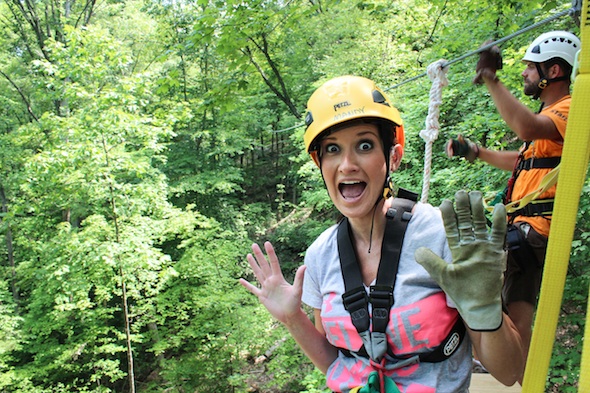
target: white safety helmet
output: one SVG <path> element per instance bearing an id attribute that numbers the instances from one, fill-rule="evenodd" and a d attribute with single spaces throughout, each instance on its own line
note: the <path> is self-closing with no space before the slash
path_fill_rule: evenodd
<path id="1" fill-rule="evenodd" d="M 530 61 L 536 63 L 541 63 L 554 58 L 561 58 L 571 66 L 574 67 L 576 55 L 581 47 L 580 39 L 568 31 L 552 31 L 542 34 L 534 40 L 528 48 L 523 59 L 524 62 Z"/>

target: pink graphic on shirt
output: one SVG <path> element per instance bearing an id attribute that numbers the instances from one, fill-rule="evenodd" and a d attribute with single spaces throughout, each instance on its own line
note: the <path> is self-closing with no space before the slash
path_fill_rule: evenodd
<path id="1" fill-rule="evenodd" d="M 326 375 L 327 386 L 332 390 L 338 392 L 346 389 L 350 389 L 357 386 L 360 386 L 364 383 L 361 376 L 368 376 L 375 369 L 360 361 L 355 363 L 352 367 L 348 369 L 343 373 L 337 374 L 335 370 L 344 369 L 340 367 L 331 367 L 332 372 Z M 336 363 L 339 363 L 338 359 Z"/>
<path id="2" fill-rule="evenodd" d="M 424 348 L 433 348 L 437 346 L 445 339 L 458 317 L 457 310 L 446 306 L 446 296 L 442 291 L 410 305 L 390 309 L 390 319 L 387 330 L 388 341 L 395 354 L 399 356 L 415 353 Z M 331 310 L 337 310 L 342 308 L 331 304 L 336 301 L 341 302 L 340 298 L 331 293 L 325 300 L 322 310 L 322 322 L 329 342 L 335 346 L 357 352 L 362 347 L 362 341 L 352 322 L 349 314 L 336 316 L 330 316 Z"/>
<path id="3" fill-rule="evenodd" d="M 392 331 L 388 335 L 389 343 L 396 355 L 413 354 L 422 349 L 427 348 L 435 348 L 446 338 L 450 330 L 458 318 L 458 314 L 457 310 L 447 306 L 446 301 L 446 296 L 443 292 L 439 292 L 414 304 L 403 307 L 392 309 L 390 313 L 390 321 L 387 328 Z"/>
<path id="4" fill-rule="evenodd" d="M 404 391 L 401 393 L 435 393 L 437 389 L 433 388 L 427 387 L 417 384 L 412 384 Z"/>
<path id="5" fill-rule="evenodd" d="M 446 295 L 442 292 L 438 292 L 413 304 L 391 309 L 387 333 L 389 348 L 398 356 L 407 356 L 422 352 L 427 348 L 432 349 L 437 347 L 447 336 L 459 316 L 456 309 L 449 308 L 446 303 Z M 326 296 L 322 309 L 322 322 L 328 341 L 334 346 L 356 352 L 362 347 L 363 343 L 352 322 L 349 314 L 341 315 L 333 315 L 338 310 L 344 309 L 341 303 L 336 306 L 335 302 L 342 302 L 341 297 L 331 294 Z M 362 377 L 368 375 L 374 368 L 359 360 L 351 367 L 348 361 L 346 367 L 339 359 L 330 368 L 334 371 L 327 376 L 328 387 L 336 391 L 353 388 L 362 384 Z M 391 376 L 394 381 L 398 378 L 411 376 L 421 365 L 414 364 L 407 367 L 385 372 L 386 375 Z M 404 393 L 434 392 L 434 388 L 413 384 L 408 387 Z"/>
<path id="6" fill-rule="evenodd" d="M 322 312 L 328 313 L 332 312 L 333 306 L 332 307 L 333 302 L 337 295 L 333 292 L 328 295 L 326 300 L 324 303 L 324 311 Z"/>

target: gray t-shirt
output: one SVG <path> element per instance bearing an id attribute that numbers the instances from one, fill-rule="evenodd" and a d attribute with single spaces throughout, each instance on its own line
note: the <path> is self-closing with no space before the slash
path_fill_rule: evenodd
<path id="1" fill-rule="evenodd" d="M 386 333 L 389 347 L 398 357 L 408 357 L 436 348 L 446 337 L 459 316 L 452 303 L 426 271 L 415 261 L 414 252 L 418 247 L 425 246 L 450 263 L 451 259 L 440 211 L 428 204 L 417 203 L 408 225 L 402 249 L 394 292 L 394 300 Z M 321 309 L 322 324 L 329 342 L 334 346 L 356 352 L 362 347 L 362 341 L 342 303 L 342 295 L 345 291 L 339 258 L 337 242 L 337 226 L 334 225 L 322 233 L 307 250 L 305 258 L 306 269 L 302 300 L 312 308 Z M 471 374 L 471 346 L 467 334 L 459 349 L 447 360 L 436 363 L 408 363 L 386 356 L 385 374 L 395 381 L 402 393 L 428 393 L 432 392 L 453 393 L 468 392 Z M 338 357 L 329 368 L 326 375 L 328 387 L 335 392 L 346 392 L 355 387 L 364 385 L 369 374 L 377 369 L 366 359 L 361 357 L 349 357 L 340 352 Z"/>

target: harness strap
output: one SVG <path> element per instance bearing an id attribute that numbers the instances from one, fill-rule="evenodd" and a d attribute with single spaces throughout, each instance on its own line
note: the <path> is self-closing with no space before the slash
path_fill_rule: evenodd
<path id="1" fill-rule="evenodd" d="M 539 201 L 538 197 L 539 197 L 556 184 L 559 172 L 560 164 L 544 176 L 540 183 L 538 188 L 516 201 L 510 202 L 505 205 L 507 213 L 511 214 L 516 211 L 523 208 L 530 203 L 532 203 L 535 201 Z M 548 202 L 548 200 L 544 200 L 542 201 Z"/>
<path id="2" fill-rule="evenodd" d="M 398 210 L 394 207 L 389 208 L 386 214 L 386 224 L 384 238 L 389 240 L 382 243 L 381 258 L 377 274 L 376 284 L 370 287 L 369 295 L 367 295 L 362 281 L 362 277 L 354 248 L 348 220 L 344 218 L 338 226 L 338 246 L 342 273 L 346 291 L 342 296 L 345 309 L 350 313 L 352 322 L 362 338 L 365 350 L 373 360 L 379 361 L 387 351 L 387 342 L 385 333 L 389 318 L 389 311 L 394 302 L 393 291 L 395 284 L 403 240 L 407 224 L 411 218 L 411 208 L 415 203 L 406 199 L 394 198 L 394 205 L 399 205 Z M 370 301 L 372 308 L 372 314 L 373 328 L 370 332 L 370 320 L 367 306 Z M 410 211 L 406 211 L 408 207 Z"/>
<path id="3" fill-rule="evenodd" d="M 368 302 L 369 300 L 363 285 L 361 274 L 350 274 L 351 271 L 359 270 L 356 260 L 356 255 L 351 238 L 348 220 L 345 218 L 339 223 L 337 236 L 339 253 L 342 273 L 346 291 L 342 296 L 343 302 L 346 309 L 350 314 L 352 322 L 358 332 L 368 331 L 370 323 L 368 313 Z"/>
<path id="4" fill-rule="evenodd" d="M 406 228 L 412 216 L 411 211 L 416 202 L 410 200 L 397 197 L 392 202 L 392 207 L 388 209 L 386 215 L 387 221 L 384 238 L 389 240 L 382 243 L 381 259 L 377 273 L 376 284 L 370 288 L 370 297 L 373 308 L 373 331 L 381 332 L 385 332 L 389 319 L 389 311 L 394 302 L 393 290 L 395 285 L 403 241 L 405 236 Z"/>
<path id="5" fill-rule="evenodd" d="M 508 216 L 511 218 L 519 216 L 533 217 L 534 216 L 548 216 L 552 215 L 554 203 L 554 199 L 547 199 L 545 200 L 537 200 L 531 201 L 526 205 L 521 208 L 508 213 Z"/>
<path id="6" fill-rule="evenodd" d="M 518 170 L 543 169 L 554 168 L 559 164 L 561 160 L 560 156 L 556 157 L 536 158 L 533 157 L 525 160 L 521 160 L 518 164 L 516 168 Z"/>
<path id="7" fill-rule="evenodd" d="M 392 206 L 386 213 L 386 224 L 384 236 L 387 240 L 382 243 L 381 257 L 375 285 L 371 286 L 368 295 L 363 284 L 348 220 L 344 218 L 339 224 L 337 233 L 338 247 L 342 274 L 345 286 L 345 292 L 342 296 L 344 307 L 350 313 L 352 322 L 361 337 L 363 344 L 357 355 L 379 362 L 387 352 L 391 357 L 396 357 L 387 345 L 386 329 L 389 322 L 390 310 L 394 303 L 394 290 L 405 232 L 412 215 L 411 211 L 417 200 L 417 194 L 405 190 L 399 189 L 397 198 L 393 199 Z M 420 361 L 431 362 L 439 362 L 445 360 L 457 349 L 465 334 L 465 327 L 462 320 L 459 318 L 442 344 L 431 352 L 419 355 Z M 370 330 L 371 320 L 368 311 L 369 301 L 372 306 L 372 331 Z M 353 356 L 350 351 L 343 348 L 339 349 L 347 356 Z"/>
<path id="8" fill-rule="evenodd" d="M 441 344 L 429 352 L 421 353 L 417 355 L 419 362 L 423 362 L 436 363 L 441 362 L 449 358 L 459 347 L 465 337 L 466 329 L 465 325 L 462 319 L 458 316 L 457 320 L 449 332 L 447 336 L 441 343 Z M 390 357 L 401 360 L 410 359 L 417 356 L 400 357 L 394 354 L 392 350 L 388 348 L 387 352 Z M 355 357 L 350 350 L 342 348 L 338 348 L 345 356 L 350 357 Z M 356 355 L 367 358 L 369 357 L 363 346 L 360 351 L 356 352 Z"/>

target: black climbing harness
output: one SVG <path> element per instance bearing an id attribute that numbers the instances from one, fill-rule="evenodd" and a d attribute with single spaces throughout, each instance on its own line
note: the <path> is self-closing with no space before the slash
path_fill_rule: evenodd
<path id="1" fill-rule="evenodd" d="M 505 195 L 505 204 L 510 203 L 514 184 L 521 172 L 536 169 L 552 169 L 556 167 L 560 164 L 561 156 L 554 157 L 538 158 L 532 157 L 528 159 L 524 159 L 524 153 L 529 149 L 531 142 L 527 141 L 524 147 L 521 151 L 511 177 L 509 180 L 507 189 Z M 554 199 L 544 199 L 542 200 L 535 200 L 530 202 L 521 208 L 513 211 L 508 214 L 510 223 L 512 223 L 517 216 L 551 216 L 553 208 Z"/>
<path id="2" fill-rule="evenodd" d="M 381 361 L 386 353 L 394 358 L 398 358 L 388 346 L 386 332 L 389 319 L 390 310 L 394 302 L 393 290 L 395 286 L 402 246 L 407 226 L 412 216 L 411 211 L 417 200 L 417 194 L 406 190 L 400 189 L 397 197 L 393 199 L 392 204 L 386 214 L 386 224 L 384 238 L 388 241 L 383 241 L 380 261 L 375 285 L 371 286 L 368 296 L 362 281 L 362 277 L 353 245 L 348 221 L 345 217 L 338 226 L 338 247 L 343 278 L 345 286 L 345 292 L 342 296 L 344 306 L 351 316 L 352 322 L 361 337 L 363 344 L 362 348 L 355 354 L 377 362 Z M 446 339 L 436 348 L 429 352 L 418 355 L 418 360 L 422 362 L 439 362 L 447 359 L 455 352 L 465 335 L 465 325 L 459 317 Z M 340 348 L 341 352 L 347 356 L 353 356 L 351 351 Z M 372 306 L 372 318 L 369 317 L 368 308 L 370 302 Z"/>

